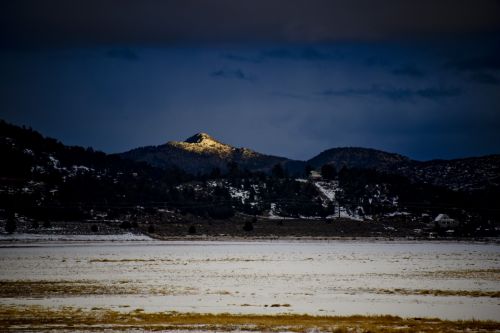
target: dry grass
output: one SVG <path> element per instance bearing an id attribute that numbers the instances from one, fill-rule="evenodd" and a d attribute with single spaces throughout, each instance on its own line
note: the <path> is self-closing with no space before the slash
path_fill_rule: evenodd
<path id="1" fill-rule="evenodd" d="M 393 289 L 361 289 L 361 291 L 378 294 L 383 294 L 406 295 L 420 295 L 443 296 L 454 296 L 477 297 L 481 297 L 500 298 L 500 291 L 492 291 L 470 290 L 453 290 L 431 289 L 408 289 L 397 288 Z"/>
<path id="2" fill-rule="evenodd" d="M 449 270 L 435 271 L 421 272 L 414 274 L 419 276 L 436 278 L 443 279 L 477 279 L 497 281 L 500 280 L 500 269 L 494 268 L 488 269 L 477 269 L 455 270 Z"/>
<path id="3" fill-rule="evenodd" d="M 78 296 L 107 295 L 136 295 L 140 294 L 149 295 L 189 295 L 197 293 L 195 289 L 183 287 L 167 285 L 154 286 L 137 284 L 130 281 L 115 281 L 108 284 L 90 280 L 57 280 L 53 281 L 47 280 L 18 280 L 12 281 L 8 280 L 0 281 L 0 298 L 11 297 L 55 297 Z"/>
<path id="4" fill-rule="evenodd" d="M 140 309 L 125 313 L 109 310 L 97 309 L 90 311 L 72 308 L 49 309 L 37 306 L 31 306 L 21 307 L 0 305 L 0 326 L 6 332 L 27 331 L 47 331 L 54 332 L 83 330 L 102 331 L 110 332 L 114 331 L 141 330 L 182 330 L 231 331 L 236 330 L 277 332 L 281 331 L 304 332 L 314 329 L 323 332 L 370 332 L 374 333 L 411 332 L 500 332 L 500 323 L 491 321 L 448 321 L 436 319 L 411 318 L 407 319 L 393 316 L 319 316 L 284 314 L 278 315 L 247 315 L 213 314 L 179 313 L 172 312 L 164 313 L 148 313 Z"/>

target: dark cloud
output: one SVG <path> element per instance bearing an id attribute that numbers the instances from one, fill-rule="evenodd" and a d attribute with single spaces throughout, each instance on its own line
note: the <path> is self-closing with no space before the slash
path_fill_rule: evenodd
<path id="1" fill-rule="evenodd" d="M 409 38 L 475 35 L 479 33 L 494 34 L 500 32 L 500 3 L 496 0 L 484 0 L 479 4 L 466 0 L 422 0 L 418 1 L 396 0 L 267 0 L 244 1 L 232 0 L 141 0 L 45 0 L 0 1 L 0 42 L 3 47 L 28 45 L 75 44 L 159 44 L 181 42 L 321 42 L 353 40 L 398 40 Z M 308 54 L 313 58 L 318 55 Z"/>
<path id="2" fill-rule="evenodd" d="M 497 46 L 497 48 L 484 53 L 478 56 L 460 58 L 452 60 L 447 63 L 447 67 L 449 67 L 461 71 L 475 71 L 496 70 L 500 70 L 500 47 Z"/>
<path id="3" fill-rule="evenodd" d="M 139 60 L 139 57 L 136 52 L 135 52 L 129 48 L 113 48 L 107 52 L 107 55 L 112 58 L 122 59 L 130 61 L 135 61 Z"/>
<path id="4" fill-rule="evenodd" d="M 267 49 L 260 52 L 259 54 L 252 56 L 233 54 L 224 54 L 223 58 L 234 61 L 253 63 L 261 63 L 267 60 L 282 60 L 305 61 L 319 61 L 338 60 L 343 58 L 342 54 L 321 51 L 317 48 L 311 46 L 302 47 L 286 48 L 287 47 Z"/>
<path id="5" fill-rule="evenodd" d="M 254 77 L 250 76 L 245 73 L 240 69 L 231 70 L 225 69 L 220 69 L 222 70 L 218 70 L 211 73 L 210 76 L 216 78 L 231 79 L 235 79 L 249 81 L 254 81 L 255 79 Z"/>
<path id="6" fill-rule="evenodd" d="M 412 90 L 412 89 L 401 88 L 383 87 L 374 85 L 370 88 L 363 88 L 359 89 L 353 88 L 338 90 L 327 89 L 320 93 L 320 95 L 327 96 L 353 97 L 364 96 L 374 96 L 389 99 L 393 101 L 411 101 L 416 97 L 434 100 L 437 100 L 443 98 L 458 96 L 462 93 L 461 89 L 455 88 L 445 88 L 441 87 L 437 88 L 432 87 L 428 88 Z"/>
<path id="7" fill-rule="evenodd" d="M 315 61 L 335 60 L 343 58 L 340 54 L 336 54 L 319 51 L 317 48 L 311 47 L 305 47 L 299 49 L 279 48 L 262 51 L 260 58 L 263 59 L 277 59 L 294 60 Z"/>
<path id="8" fill-rule="evenodd" d="M 446 88 L 440 87 L 438 88 L 431 88 L 419 89 L 415 91 L 415 94 L 420 97 L 425 98 L 436 100 L 441 98 L 454 97 L 458 96 L 462 94 L 462 90 L 458 88 Z"/>
<path id="9" fill-rule="evenodd" d="M 475 72 L 477 73 L 472 73 L 469 77 L 471 81 L 477 82 L 483 84 L 496 85 L 500 85 L 500 79 L 493 75 L 485 73 L 479 72 Z"/>
<path id="10" fill-rule="evenodd" d="M 287 98 L 291 99 L 308 101 L 312 100 L 312 97 L 307 95 L 294 93 L 280 92 L 271 92 L 270 95 L 273 96 Z"/>
<path id="11" fill-rule="evenodd" d="M 244 62 L 251 63 L 258 63 L 262 62 L 262 59 L 257 57 L 242 56 L 242 55 L 233 54 L 229 53 L 231 54 L 224 54 L 223 53 L 222 58 L 234 61 Z"/>
<path id="12" fill-rule="evenodd" d="M 392 71 L 392 74 L 396 75 L 407 76 L 417 78 L 421 78 L 425 76 L 425 73 L 415 65 L 413 64 L 408 64 L 397 68 Z"/>

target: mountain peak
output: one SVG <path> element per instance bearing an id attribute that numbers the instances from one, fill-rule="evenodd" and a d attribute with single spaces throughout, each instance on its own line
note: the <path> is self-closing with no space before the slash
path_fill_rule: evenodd
<path id="1" fill-rule="evenodd" d="M 186 139 L 184 142 L 189 143 L 201 143 L 204 141 L 210 141 L 219 142 L 216 140 L 208 134 L 203 132 L 200 132 Z"/>

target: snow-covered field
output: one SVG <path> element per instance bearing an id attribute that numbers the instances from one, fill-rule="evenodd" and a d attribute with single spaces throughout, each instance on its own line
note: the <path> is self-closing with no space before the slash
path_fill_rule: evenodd
<path id="1" fill-rule="evenodd" d="M 500 244 L 434 242 L 316 241 L 214 242 L 150 241 L 104 242 L 92 244 L 60 241 L 52 243 L 0 243 L 0 281 L 3 287 L 0 291 L 0 305 L 42 305 L 50 307 L 72 306 L 80 308 L 108 308 L 121 311 L 128 311 L 139 308 L 149 311 L 256 313 L 268 314 L 286 312 L 328 315 L 369 314 L 390 314 L 408 317 L 436 317 L 452 319 L 497 319 L 500 312 Z M 24 285 L 18 292 L 14 286 L 8 291 L 9 286 Z"/>

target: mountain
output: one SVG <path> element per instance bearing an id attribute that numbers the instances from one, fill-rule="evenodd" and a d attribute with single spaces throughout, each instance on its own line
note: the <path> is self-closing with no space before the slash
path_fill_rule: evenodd
<path id="1" fill-rule="evenodd" d="M 135 203 L 150 200 L 165 200 L 167 189 L 189 179 L 188 175 L 179 170 L 167 170 L 153 167 L 143 162 L 136 162 L 78 146 L 67 146 L 54 139 L 45 137 L 33 130 L 12 125 L 0 120 L 0 154 L 2 162 L 0 166 L 0 208 L 16 208 L 26 210 L 41 206 L 62 207 L 73 206 L 77 203 L 122 204 Z"/>
<path id="2" fill-rule="evenodd" d="M 318 168 L 326 164 L 332 164 L 339 170 L 344 166 L 350 168 L 370 169 L 390 174 L 396 174 L 406 177 L 415 183 L 423 183 L 446 187 L 455 190 L 468 191 L 500 186 L 500 155 L 493 155 L 460 159 L 444 160 L 417 161 L 401 155 L 368 148 L 334 148 L 325 151 L 306 162 L 313 167 Z"/>
<path id="3" fill-rule="evenodd" d="M 337 169 L 341 169 L 342 167 L 368 169 L 375 169 L 379 171 L 390 171 L 400 165 L 406 165 L 412 162 L 409 158 L 401 155 L 368 148 L 349 147 L 345 148 L 334 148 L 324 151 L 306 162 L 314 168 L 319 168 L 326 164 L 331 164 L 335 165 Z"/>
<path id="4" fill-rule="evenodd" d="M 455 190 L 466 191 L 479 190 L 489 188 L 500 188 L 500 154 L 477 157 L 449 160 L 413 161 L 395 165 L 392 173 L 403 175 L 416 183 L 426 183 L 446 187 Z"/>
<path id="5" fill-rule="evenodd" d="M 403 176 L 415 183 L 423 183 L 445 187 L 455 190 L 469 191 L 494 187 L 500 187 L 500 155 L 494 155 L 461 159 L 447 160 L 417 161 L 402 155 L 369 148 L 351 147 L 334 148 L 326 150 L 306 161 L 291 160 L 283 157 L 262 154 L 246 148 L 237 148 L 219 141 L 205 133 L 198 133 L 181 142 L 171 141 L 163 145 L 142 147 L 118 155 L 122 158 L 145 162 L 155 167 L 166 168 L 177 168 L 192 174 L 208 174 L 216 168 L 225 173 L 230 163 L 236 163 L 241 170 L 269 172 L 276 164 L 280 164 L 291 174 L 302 175 L 307 164 L 318 171 L 324 164 L 332 164 L 339 170 L 344 167 L 351 168 L 375 170 L 379 172 Z"/>
<path id="6" fill-rule="evenodd" d="M 204 173 L 209 173 L 217 168 L 222 172 L 226 171 L 230 163 L 236 163 L 240 169 L 247 169 L 251 171 L 260 171 L 269 172 L 271 168 L 277 164 L 293 164 L 293 161 L 286 158 L 262 154 L 246 148 L 237 148 L 221 142 L 217 140 L 205 133 L 198 133 L 181 142 L 177 141 L 170 141 L 163 145 L 142 147 L 118 155 L 124 158 L 146 162 L 152 166 L 164 168 L 167 167 L 177 167 L 185 171 L 193 174 Z"/>
<path id="7" fill-rule="evenodd" d="M 326 163 L 334 164 L 343 170 L 324 179 L 287 176 L 283 173 L 222 172 L 199 176 L 187 173 L 183 170 L 211 172 L 213 167 L 227 168 L 227 163 L 237 163 L 243 168 L 267 171 L 278 163 L 288 170 L 293 166 L 304 169 L 306 162 L 261 154 L 248 149 L 231 147 L 201 132 L 182 142 L 170 142 L 162 146 L 139 148 L 126 154 L 141 156 L 142 160 L 136 161 L 82 147 L 67 146 L 54 139 L 45 137 L 33 130 L 12 125 L 0 120 L 0 230 L 7 217 L 16 217 L 26 231 L 33 232 L 29 224 L 38 221 L 94 221 L 105 218 L 109 221 L 140 221 L 162 225 L 177 225 L 178 220 L 190 224 L 199 219 L 229 219 L 238 224 L 243 215 L 267 218 L 321 219 L 337 217 L 361 220 L 379 221 L 377 234 L 385 232 L 386 219 L 404 215 L 405 225 L 410 221 L 419 222 L 406 231 L 425 227 L 425 217 L 445 213 L 463 221 L 472 221 L 464 231 L 471 235 L 484 230 L 494 230 L 490 221 L 500 221 L 499 211 L 495 210 L 500 194 L 499 178 L 500 155 L 446 161 L 442 160 L 422 162 L 412 160 L 400 155 L 362 148 L 338 148 L 326 151 L 309 161 L 309 165 L 319 168 Z M 216 228 L 211 231 L 218 235 L 226 231 Z M 160 167 L 152 166 L 149 161 L 157 161 Z M 360 225 L 361 230 L 375 223 Z"/>

